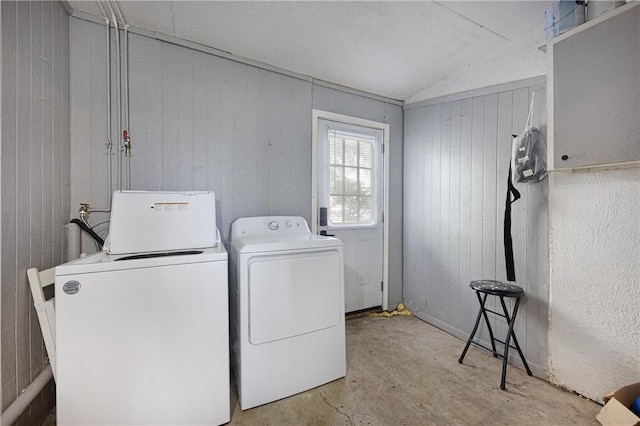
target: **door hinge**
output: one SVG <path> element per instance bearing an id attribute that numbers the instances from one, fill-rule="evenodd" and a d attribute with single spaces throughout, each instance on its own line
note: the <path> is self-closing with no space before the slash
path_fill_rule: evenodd
<path id="1" fill-rule="evenodd" d="M 380 286 L 380 291 L 383 292 L 383 285 L 384 287 L 383 281 L 381 281 Z"/>

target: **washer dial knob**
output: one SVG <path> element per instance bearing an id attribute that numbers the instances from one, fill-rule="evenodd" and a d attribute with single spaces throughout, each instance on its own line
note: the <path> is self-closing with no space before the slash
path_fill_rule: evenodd
<path id="1" fill-rule="evenodd" d="M 268 228 L 273 231 L 275 231 L 279 229 L 279 225 L 277 221 L 273 220 L 275 221 L 270 221 L 268 224 Z"/>

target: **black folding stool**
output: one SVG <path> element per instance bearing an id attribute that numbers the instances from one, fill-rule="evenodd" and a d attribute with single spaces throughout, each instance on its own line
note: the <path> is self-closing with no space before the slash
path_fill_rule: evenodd
<path id="1" fill-rule="evenodd" d="M 519 346 L 516 336 L 513 329 L 517 314 L 521 297 L 525 294 L 524 290 L 519 286 L 498 281 L 492 280 L 479 280 L 475 281 L 471 281 L 470 286 L 475 291 L 480 304 L 480 309 L 472 332 L 458 361 L 461 365 L 471 343 L 491 352 L 494 357 L 501 357 L 503 361 L 500 389 L 505 390 L 506 373 L 509 348 L 511 347 L 517 350 L 524 365 L 528 375 L 532 377 L 532 373 Z M 490 323 L 488 319 L 487 312 L 491 313 L 504 318 L 508 324 L 508 332 L 504 342 L 495 338 Z M 489 333 L 491 341 L 491 349 L 478 342 L 473 341 L 479 325 L 482 316 L 484 317 Z M 499 297 L 503 309 L 503 313 L 493 311 L 485 307 L 485 303 L 488 295 L 493 295 Z M 504 301 L 505 297 L 516 299 L 513 311 L 510 316 Z M 504 345 L 504 351 L 502 354 L 496 351 L 496 341 Z M 510 345 L 511 337 L 515 346 Z"/>

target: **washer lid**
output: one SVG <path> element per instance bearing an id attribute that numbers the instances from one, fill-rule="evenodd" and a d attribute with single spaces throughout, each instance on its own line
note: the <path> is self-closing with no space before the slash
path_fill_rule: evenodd
<path id="1" fill-rule="evenodd" d="M 213 191 L 170 192 L 163 191 L 114 191 L 109 234 L 104 248 L 110 254 L 127 254 L 146 252 L 188 250 L 194 248 L 204 248 L 216 246 L 217 241 L 215 204 L 215 195 Z"/>
<path id="2" fill-rule="evenodd" d="M 110 255 L 103 251 L 55 267 L 55 276 L 113 271 L 166 266 L 189 264 L 218 261 L 227 261 L 227 252 L 223 244 L 219 243 L 215 248 L 195 249 L 146 253 L 118 255 Z"/>
<path id="3" fill-rule="evenodd" d="M 231 241 L 234 252 L 241 253 L 247 253 L 268 252 L 292 250 L 300 250 L 330 247 L 342 247 L 343 243 L 338 239 L 333 237 L 321 236 L 313 234 L 295 234 L 297 235 L 284 236 L 280 235 L 267 237 L 251 237 L 239 238 Z"/>

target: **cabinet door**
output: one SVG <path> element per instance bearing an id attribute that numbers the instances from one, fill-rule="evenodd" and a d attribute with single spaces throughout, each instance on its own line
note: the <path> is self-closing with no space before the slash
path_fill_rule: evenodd
<path id="1" fill-rule="evenodd" d="M 552 167 L 557 169 L 640 160 L 640 6 L 629 4 L 570 32 L 551 42 L 550 54 L 549 87 L 553 92 L 551 109 L 552 123 Z"/>

